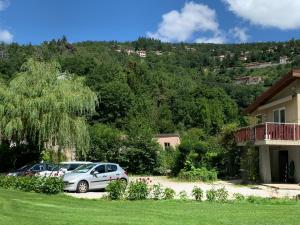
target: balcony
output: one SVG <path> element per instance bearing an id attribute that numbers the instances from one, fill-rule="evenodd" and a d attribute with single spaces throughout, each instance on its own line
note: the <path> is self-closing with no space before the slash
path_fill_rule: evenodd
<path id="1" fill-rule="evenodd" d="M 239 146 L 243 146 L 250 142 L 256 145 L 300 145 L 300 124 L 296 123 L 280 123 L 266 122 L 268 123 L 259 124 L 255 126 L 242 128 L 237 132 L 235 136 L 236 142 Z"/>

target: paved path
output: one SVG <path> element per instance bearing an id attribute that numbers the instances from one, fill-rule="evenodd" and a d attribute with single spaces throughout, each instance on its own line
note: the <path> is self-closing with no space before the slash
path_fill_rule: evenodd
<path id="1" fill-rule="evenodd" d="M 180 182 L 166 178 L 168 177 L 148 176 L 150 177 L 131 177 L 130 180 L 142 178 L 146 179 L 148 178 L 152 182 L 149 184 L 160 184 L 164 187 L 168 187 L 174 189 L 178 195 L 180 191 L 186 191 L 189 197 L 191 198 L 191 193 L 194 186 L 201 187 L 205 191 L 213 188 L 216 189 L 224 187 L 229 193 L 229 197 L 232 198 L 234 193 L 239 193 L 245 196 L 250 196 L 252 195 L 262 197 L 293 197 L 300 194 L 300 189 L 294 189 L 290 190 L 290 187 L 298 187 L 298 185 L 283 185 L 286 189 L 278 189 L 278 185 L 273 187 L 269 186 L 261 185 L 239 185 L 237 181 L 218 181 L 213 183 L 193 182 Z M 78 198 L 95 199 L 103 197 L 105 194 L 104 190 L 99 192 L 95 191 L 96 192 L 90 192 L 82 194 L 74 193 L 65 193 L 68 195 Z"/>

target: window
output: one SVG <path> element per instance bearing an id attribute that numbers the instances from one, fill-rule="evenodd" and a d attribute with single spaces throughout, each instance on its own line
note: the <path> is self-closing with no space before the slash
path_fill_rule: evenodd
<path id="1" fill-rule="evenodd" d="M 97 171 L 99 173 L 105 173 L 105 165 L 101 165 L 97 167 L 96 166 L 95 171 Z"/>
<path id="2" fill-rule="evenodd" d="M 107 164 L 107 172 L 112 172 L 117 171 L 117 166 L 112 164 Z"/>
<path id="3" fill-rule="evenodd" d="M 166 142 L 164 144 L 165 149 L 166 148 L 170 148 L 170 143 Z"/>
<path id="4" fill-rule="evenodd" d="M 43 165 L 41 164 L 36 164 L 35 166 L 30 169 L 33 171 L 42 171 L 43 169 Z"/>
<path id="5" fill-rule="evenodd" d="M 284 123 L 286 122 L 285 115 L 285 110 L 283 107 L 282 109 L 278 109 L 273 111 L 273 121 L 277 123 Z"/>
<path id="6" fill-rule="evenodd" d="M 69 171 L 75 170 L 77 168 L 82 164 L 70 164 L 68 170 Z"/>

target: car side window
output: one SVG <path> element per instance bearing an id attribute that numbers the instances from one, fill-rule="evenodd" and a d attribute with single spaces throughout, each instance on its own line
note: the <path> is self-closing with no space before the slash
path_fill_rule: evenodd
<path id="1" fill-rule="evenodd" d="M 105 165 L 101 165 L 97 167 L 96 166 L 95 171 L 97 171 L 99 173 L 105 173 Z"/>
<path id="2" fill-rule="evenodd" d="M 81 165 L 79 164 L 70 164 L 69 168 L 67 169 L 70 171 L 71 171 L 75 169 Z"/>
<path id="3" fill-rule="evenodd" d="M 107 172 L 113 172 L 117 171 L 117 166 L 112 164 L 107 164 Z"/>
<path id="4" fill-rule="evenodd" d="M 34 168 L 33 166 L 31 170 L 36 171 L 41 171 L 43 167 L 43 165 L 38 164 L 34 166 Z"/>
<path id="5" fill-rule="evenodd" d="M 46 165 L 47 170 L 52 170 L 53 168 L 53 166 L 48 164 L 49 165 Z"/>

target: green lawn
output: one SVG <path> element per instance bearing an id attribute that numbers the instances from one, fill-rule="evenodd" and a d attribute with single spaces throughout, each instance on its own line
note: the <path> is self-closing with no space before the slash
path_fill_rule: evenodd
<path id="1" fill-rule="evenodd" d="M 230 224 L 268 224 L 272 225 L 279 224 L 300 224 L 300 203 L 293 202 L 289 203 L 275 204 L 230 203 L 224 204 L 188 201 L 187 202 L 175 201 L 143 201 L 133 202 L 123 201 L 87 200 L 75 199 L 64 195 L 50 196 L 39 194 L 0 189 L 0 225 L 10 225 L 14 224 L 19 225 L 27 224 L 34 225 L 40 225 L 52 224 L 62 225 L 71 224 L 69 225 L 82 224 L 86 225 L 95 224 L 173 224 Z"/>

